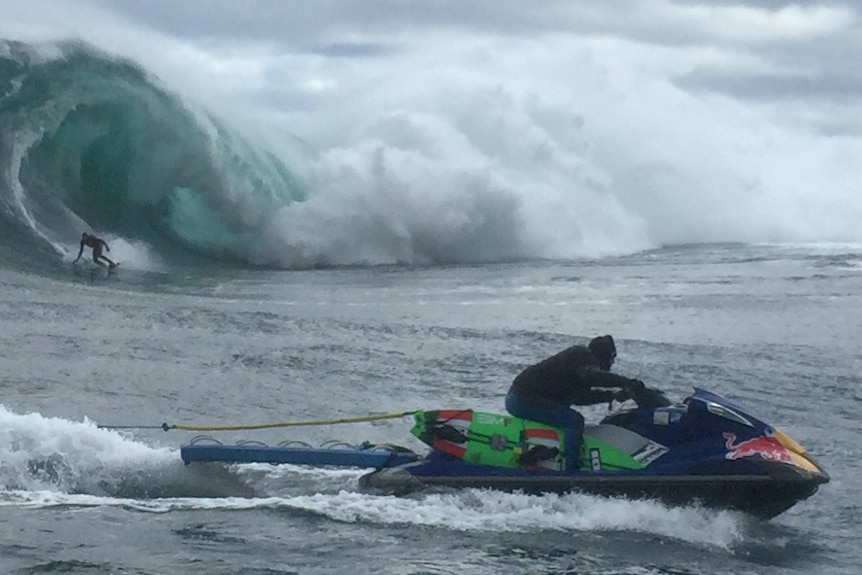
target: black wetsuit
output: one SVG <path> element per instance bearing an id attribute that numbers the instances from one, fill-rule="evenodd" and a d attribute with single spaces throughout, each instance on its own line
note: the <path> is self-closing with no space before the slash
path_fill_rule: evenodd
<path id="1" fill-rule="evenodd" d="M 85 246 L 92 248 L 92 253 L 93 261 L 98 264 L 101 265 L 100 259 L 105 260 L 112 269 L 117 265 L 105 256 L 102 254 L 103 247 L 109 251 L 110 249 L 105 241 L 93 235 L 87 235 L 81 238 L 79 253 L 75 261 L 77 261 L 81 256 Z"/>
<path id="2" fill-rule="evenodd" d="M 612 401 L 618 393 L 611 389 L 634 391 L 644 387 L 642 382 L 603 370 L 599 366 L 599 362 L 586 346 L 577 345 L 566 349 L 534 365 L 528 367 L 515 378 L 510 390 L 522 399 L 549 403 L 557 406 L 592 405 Z"/>
<path id="3" fill-rule="evenodd" d="M 565 428 L 565 443 L 564 455 L 567 469 L 578 470 L 584 425 L 583 416 L 569 406 L 574 405 L 591 405 L 610 401 L 617 398 L 618 390 L 627 390 L 630 395 L 645 386 L 642 382 L 612 373 L 600 368 L 599 361 L 586 346 L 577 345 L 562 351 L 522 371 L 514 380 L 506 397 L 505 404 L 507 411 L 515 416 L 557 427 Z"/>

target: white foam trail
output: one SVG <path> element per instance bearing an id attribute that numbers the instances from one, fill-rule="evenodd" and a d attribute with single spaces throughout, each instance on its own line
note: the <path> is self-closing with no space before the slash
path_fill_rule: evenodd
<path id="1" fill-rule="evenodd" d="M 136 240 L 131 240 L 118 236 L 107 235 L 104 239 L 109 243 L 111 250 L 107 255 L 113 260 L 121 263 L 124 269 L 133 269 L 142 271 L 161 272 L 167 269 L 161 260 L 156 256 L 148 245 L 144 242 Z"/>
<path id="2" fill-rule="evenodd" d="M 469 531 L 509 532 L 550 530 L 571 531 L 634 531 L 655 534 L 696 544 L 727 548 L 741 540 L 743 517 L 736 513 L 688 507 L 669 507 L 653 501 L 634 501 L 602 498 L 579 494 L 534 496 L 482 490 L 465 490 L 455 493 L 425 495 L 418 498 L 376 497 L 345 491 L 332 495 L 317 494 L 286 499 L 285 504 L 321 514 L 340 521 L 415 525 Z"/>
<path id="3" fill-rule="evenodd" d="M 36 491 L 45 490 L 67 492 L 75 490 L 93 493 L 101 493 L 99 482 L 139 470 L 175 464 L 178 460 L 175 452 L 167 448 L 154 448 L 126 438 L 115 431 L 100 429 L 91 421 L 76 422 L 59 418 L 48 418 L 37 413 L 15 414 L 0 404 L 0 488 Z"/>
<path id="4" fill-rule="evenodd" d="M 460 531 L 503 532 L 540 532 L 544 530 L 567 532 L 636 532 L 656 535 L 697 545 L 727 549 L 742 541 L 745 518 L 737 513 L 689 507 L 668 507 L 656 502 L 609 499 L 577 494 L 532 496 L 481 490 L 466 490 L 453 493 L 424 495 L 413 497 L 375 496 L 347 490 L 289 497 L 162 498 L 147 500 L 63 493 L 45 491 L 6 491 L 0 498 L 0 506 L 34 507 L 39 508 L 61 506 L 99 507 L 121 507 L 149 513 L 196 510 L 296 509 L 315 513 L 337 521 L 392 525 L 409 525 Z"/>

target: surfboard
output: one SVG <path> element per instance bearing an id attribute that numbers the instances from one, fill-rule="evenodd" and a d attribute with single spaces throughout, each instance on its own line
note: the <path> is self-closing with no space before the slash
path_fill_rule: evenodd
<path id="1" fill-rule="evenodd" d="M 410 432 L 425 443 L 437 450 L 469 463 L 489 465 L 511 468 L 558 471 L 565 470 L 565 430 L 539 423 L 507 415 L 468 410 L 449 410 L 421 411 L 414 414 L 414 425 Z M 578 468 L 609 471 L 621 469 L 642 469 L 646 464 L 612 443 L 619 443 L 618 435 L 627 431 L 621 429 L 615 434 L 600 431 L 611 426 L 588 426 L 583 438 Z"/>
<path id="2" fill-rule="evenodd" d="M 410 433 L 435 449 L 470 463 L 492 465 L 510 468 L 530 468 L 535 467 L 557 470 L 563 468 L 564 432 L 557 428 L 511 416 L 466 410 L 419 411 L 414 416 L 415 424 Z M 540 458 L 530 462 L 524 454 L 535 448 L 534 454 L 541 451 Z"/>
<path id="3" fill-rule="evenodd" d="M 113 268 L 103 264 L 98 264 L 89 260 L 88 261 L 76 262 L 72 262 L 71 266 L 73 273 L 77 276 L 88 277 L 92 280 L 99 279 L 107 279 L 116 274 L 119 263 Z"/>

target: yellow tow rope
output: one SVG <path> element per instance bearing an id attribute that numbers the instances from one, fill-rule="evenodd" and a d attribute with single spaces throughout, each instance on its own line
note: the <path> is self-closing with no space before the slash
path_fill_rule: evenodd
<path id="1" fill-rule="evenodd" d="M 356 417 L 321 420 L 306 420 L 302 421 L 223 426 L 172 424 L 164 423 L 159 426 L 115 426 L 99 425 L 98 427 L 104 429 L 161 429 L 168 431 L 173 429 L 191 431 L 223 431 L 250 430 L 285 427 L 341 424 L 371 421 L 403 417 L 416 414 L 419 410 L 382 414 L 378 414 Z"/>

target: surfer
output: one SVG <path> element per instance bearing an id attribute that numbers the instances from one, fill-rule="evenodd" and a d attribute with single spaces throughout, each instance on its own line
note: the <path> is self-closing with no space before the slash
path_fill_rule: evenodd
<path id="1" fill-rule="evenodd" d="M 113 269 L 118 265 L 101 253 L 103 248 L 109 252 L 111 251 L 107 243 L 103 240 L 94 235 L 84 232 L 81 239 L 79 252 L 73 263 L 76 263 L 80 258 L 83 252 L 85 246 L 92 248 L 93 261 L 99 265 L 103 265 L 100 261 L 100 259 L 105 260 L 109 265 L 109 269 Z"/>
<path id="2" fill-rule="evenodd" d="M 569 406 L 576 405 L 583 406 L 633 398 L 646 388 L 642 381 L 611 373 L 610 369 L 616 358 L 616 348 L 612 336 L 604 335 L 591 340 L 587 346 L 575 345 L 523 370 L 514 380 L 505 398 L 505 407 L 511 415 L 557 427 L 565 427 L 565 456 L 567 469 L 578 469 L 584 425 L 584 417 Z"/>

